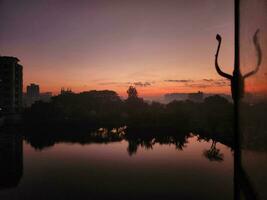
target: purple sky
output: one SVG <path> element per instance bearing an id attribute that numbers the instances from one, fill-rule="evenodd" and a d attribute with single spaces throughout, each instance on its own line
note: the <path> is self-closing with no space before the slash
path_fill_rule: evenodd
<path id="1" fill-rule="evenodd" d="M 222 51 L 220 61 L 225 70 L 231 72 L 233 61 L 233 0 L 118 0 L 25 0 L 21 1 L 7 0 L 0 0 L 0 54 L 16 56 L 20 59 L 24 67 L 24 85 L 32 82 L 39 83 L 42 89 L 57 92 L 62 87 L 70 87 L 75 91 L 95 89 L 113 89 L 122 94 L 130 84 L 141 83 L 136 85 L 144 95 L 155 95 L 168 92 L 178 92 L 203 90 L 208 92 L 213 91 L 220 91 L 227 92 L 228 85 L 218 86 L 213 83 L 204 87 L 198 87 L 203 85 L 203 79 L 212 79 L 216 81 L 220 81 L 214 69 L 214 56 L 217 45 L 215 38 L 217 33 L 221 33 L 223 37 Z M 193 80 L 195 87 L 180 81 L 165 81 L 168 80 Z"/>

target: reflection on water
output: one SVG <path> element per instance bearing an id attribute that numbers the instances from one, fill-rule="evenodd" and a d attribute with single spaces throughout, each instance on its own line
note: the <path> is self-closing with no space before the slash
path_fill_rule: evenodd
<path id="1" fill-rule="evenodd" d="M 216 141 L 212 141 L 212 143 L 210 149 L 206 150 L 204 150 L 203 154 L 211 161 L 219 161 L 219 162 L 223 161 L 223 157 L 224 157 L 223 153 L 220 152 L 220 149 L 216 148 Z"/>
<path id="2" fill-rule="evenodd" d="M 23 157 L 22 136 L 11 134 L 5 133 L 1 133 L 0 138 L 0 190 L 15 187 L 18 185 L 23 173 Z"/>
<path id="3" fill-rule="evenodd" d="M 1 134 L 1 148 L 6 152 L 1 154 L 1 178 L 1 184 L 0 199 L 98 199 L 167 199 L 232 199 L 232 153 L 230 148 L 216 141 L 202 138 L 192 134 L 181 134 L 177 136 L 135 137 L 127 135 L 122 129 L 110 130 L 100 129 L 92 134 L 82 136 L 74 141 L 67 137 L 63 139 L 55 138 L 55 142 L 50 138 L 42 143 L 41 138 L 37 141 L 33 138 L 27 137 L 23 144 L 24 152 L 22 156 L 22 139 L 15 135 L 9 135 Z M 22 157 L 24 158 L 24 170 L 22 178 Z"/>
<path id="4" fill-rule="evenodd" d="M 267 153 L 262 151 L 261 152 L 253 150 L 246 150 L 244 151 L 243 152 L 243 164 L 246 170 L 246 173 L 249 174 L 249 178 L 255 189 L 257 189 L 257 194 L 259 197 L 259 199 L 267 199 L 267 193 L 266 189 L 267 181 L 267 175 L 266 171 L 267 167 Z"/>

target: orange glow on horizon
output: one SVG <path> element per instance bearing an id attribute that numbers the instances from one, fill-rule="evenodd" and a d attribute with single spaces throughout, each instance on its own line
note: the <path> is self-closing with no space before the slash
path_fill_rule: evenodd
<path id="1" fill-rule="evenodd" d="M 229 85 L 219 86 L 211 86 L 207 85 L 206 87 L 200 85 L 198 88 L 198 84 L 192 86 L 181 83 L 167 83 L 163 81 L 159 81 L 146 87 L 140 87 L 130 83 L 122 85 L 109 85 L 91 84 L 87 84 L 82 86 L 79 84 L 60 84 L 64 86 L 56 86 L 50 85 L 40 84 L 41 92 L 52 92 L 54 96 L 59 94 L 62 87 L 66 88 L 70 88 L 73 92 L 78 93 L 85 91 L 96 90 L 112 90 L 118 93 L 119 96 L 126 98 L 127 96 L 127 90 L 130 85 L 135 86 L 137 90 L 140 97 L 148 98 L 151 97 L 161 97 L 168 93 L 194 93 L 200 91 L 207 93 L 222 94 L 222 93 L 230 95 L 231 92 L 229 83 L 231 82 L 227 81 Z M 258 93 L 267 94 L 267 85 L 265 80 L 259 81 L 253 79 L 246 82 L 245 86 L 246 92 Z M 24 86 L 24 90 L 26 87 L 26 85 L 30 84 L 30 82 L 25 81 Z M 193 81 L 197 83 L 197 80 Z"/>

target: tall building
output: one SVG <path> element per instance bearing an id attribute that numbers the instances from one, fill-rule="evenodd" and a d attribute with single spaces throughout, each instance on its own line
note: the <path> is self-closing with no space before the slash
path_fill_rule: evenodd
<path id="1" fill-rule="evenodd" d="M 48 92 L 40 93 L 40 86 L 36 84 L 32 83 L 26 87 L 26 92 L 23 96 L 23 106 L 26 107 L 31 107 L 35 102 L 40 101 L 44 102 L 48 102 L 50 101 L 52 96 L 52 92 Z"/>
<path id="2" fill-rule="evenodd" d="M 35 84 L 31 83 L 33 84 L 28 85 L 27 88 L 27 96 L 32 98 L 33 97 L 39 97 L 40 95 L 40 90 L 39 85 Z"/>
<path id="3" fill-rule="evenodd" d="M 17 57 L 0 56 L 0 108 L 4 114 L 13 114 L 17 113 L 21 110 L 22 106 L 22 100 L 23 80 L 23 69 L 22 65 L 18 64 L 19 60 Z"/>

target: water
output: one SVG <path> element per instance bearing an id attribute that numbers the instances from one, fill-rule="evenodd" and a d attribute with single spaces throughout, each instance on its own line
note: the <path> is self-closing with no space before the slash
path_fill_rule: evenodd
<path id="1" fill-rule="evenodd" d="M 218 142 L 199 140 L 197 136 L 190 136 L 182 146 L 182 150 L 173 144 L 164 144 L 156 139 L 154 139 L 149 142 L 132 141 L 124 139 L 113 142 L 94 142 L 81 144 L 78 142 L 59 142 L 46 148 L 36 149 L 26 141 L 14 136 L 9 136 L 9 139 L 2 139 L 1 147 L 8 149 L 5 153 L 0 155 L 1 162 L 0 199 L 80 199 L 191 199 L 232 199 L 233 193 L 233 156 L 230 148 Z M 12 157 L 12 160 L 6 157 L 8 150 L 8 157 Z M 20 141 L 24 146 L 19 147 Z M 13 181 L 13 185 L 9 183 Z"/>

